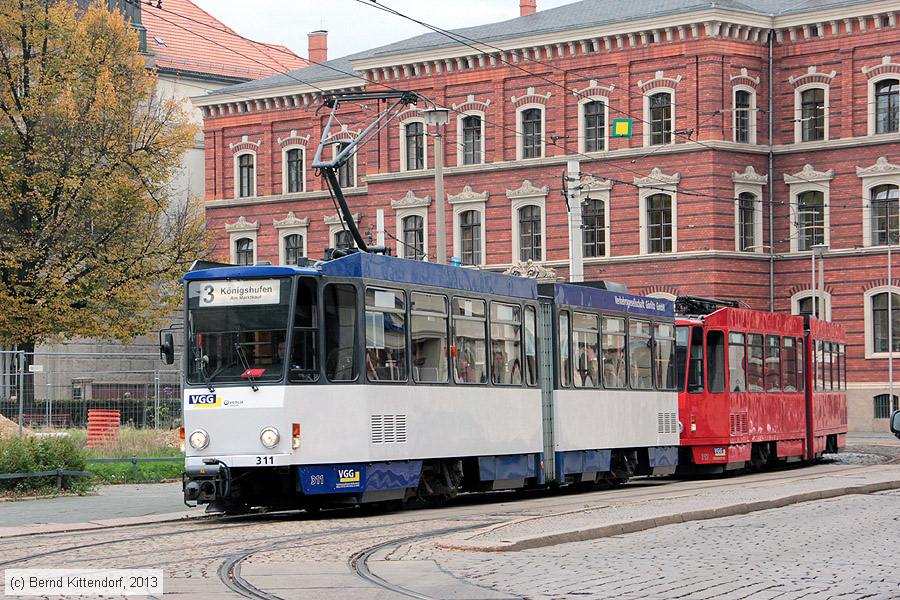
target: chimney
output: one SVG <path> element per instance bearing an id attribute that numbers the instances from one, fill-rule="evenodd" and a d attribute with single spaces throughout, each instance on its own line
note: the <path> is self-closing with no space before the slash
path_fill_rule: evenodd
<path id="1" fill-rule="evenodd" d="M 535 14 L 537 10 L 537 0 L 520 0 L 520 16 L 527 16 Z"/>
<path id="2" fill-rule="evenodd" d="M 322 63 L 327 61 L 327 31 L 323 30 L 319 30 L 308 33 L 308 57 L 312 63 Z"/>

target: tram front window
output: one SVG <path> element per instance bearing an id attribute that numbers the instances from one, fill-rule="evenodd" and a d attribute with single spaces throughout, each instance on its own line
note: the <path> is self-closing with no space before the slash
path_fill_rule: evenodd
<path id="1" fill-rule="evenodd" d="M 187 369 L 187 383 L 198 385 L 220 383 L 247 383 L 279 381 L 283 376 L 285 357 L 288 352 L 285 346 L 290 308 L 291 282 L 287 279 L 191 281 L 188 287 L 188 305 L 187 318 L 189 355 Z"/>

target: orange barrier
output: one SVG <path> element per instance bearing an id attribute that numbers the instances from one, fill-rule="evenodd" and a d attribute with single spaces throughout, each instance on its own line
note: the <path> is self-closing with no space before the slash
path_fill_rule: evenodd
<path id="1" fill-rule="evenodd" d="M 113 410 L 88 409 L 87 447 L 92 448 L 118 441 L 120 429 L 120 410 Z"/>

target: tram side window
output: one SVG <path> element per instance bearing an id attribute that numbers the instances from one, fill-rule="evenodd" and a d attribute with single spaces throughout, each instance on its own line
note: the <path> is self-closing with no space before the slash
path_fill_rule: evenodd
<path id="1" fill-rule="evenodd" d="M 652 342 L 650 322 L 631 319 L 629 323 L 629 346 L 630 384 L 632 389 L 653 389 L 651 348 Z"/>
<path id="2" fill-rule="evenodd" d="M 829 342 L 827 344 L 827 349 L 828 353 L 826 358 L 829 364 L 829 380 L 827 389 L 832 390 L 837 389 L 837 363 L 835 354 L 836 344 Z"/>
<path id="3" fill-rule="evenodd" d="M 525 350 L 525 381 L 527 386 L 532 387 L 537 386 L 537 358 L 536 337 L 537 335 L 536 314 L 535 308 L 531 306 L 525 306 L 525 324 L 524 328 Z"/>
<path id="4" fill-rule="evenodd" d="M 419 383 L 447 383 L 449 374 L 448 367 L 447 321 L 448 317 L 447 300 L 444 296 L 414 292 L 410 296 L 412 373 L 415 381 Z"/>
<path id="5" fill-rule="evenodd" d="M 334 382 L 355 380 L 357 376 L 356 358 L 356 337 L 357 299 L 355 286 L 347 284 L 331 284 L 325 288 L 323 300 L 325 333 L 325 367 L 327 379 Z"/>
<path id="6" fill-rule="evenodd" d="M 289 381 L 294 382 L 309 382 L 318 380 L 318 322 L 317 299 L 317 286 L 315 280 L 307 278 L 300 278 L 298 285 L 289 373 Z"/>
<path id="7" fill-rule="evenodd" d="M 689 393 L 702 393 L 704 390 L 704 362 L 703 329 L 698 326 L 692 328 L 691 332 L 688 369 L 688 380 L 687 387 Z"/>
<path id="8" fill-rule="evenodd" d="M 707 335 L 707 343 L 708 363 L 707 367 L 708 389 L 710 393 L 721 393 L 725 391 L 725 335 L 723 331 L 715 330 L 710 330 Z"/>
<path id="9" fill-rule="evenodd" d="M 603 369 L 602 379 L 605 387 L 609 389 L 624 389 L 627 384 L 626 375 L 627 371 L 626 364 L 626 341 L 625 318 L 602 317 L 602 346 L 601 350 Z"/>
<path id="10" fill-rule="evenodd" d="M 485 302 L 481 300 L 462 298 L 453 298 L 452 309 L 453 344 L 451 348 L 451 354 L 453 358 L 455 382 L 465 384 L 482 384 L 487 383 L 486 330 L 486 321 Z"/>
<path id="11" fill-rule="evenodd" d="M 842 370 L 842 384 L 841 389 L 846 391 L 847 387 L 847 372 L 846 351 L 846 347 L 843 343 L 840 346 L 840 358 Z"/>
<path id="12" fill-rule="evenodd" d="M 841 372 L 840 349 L 840 344 L 834 343 L 832 347 L 833 351 L 832 358 L 834 368 L 833 369 L 834 378 L 833 381 L 833 389 L 840 390 L 842 377 Z"/>
<path id="13" fill-rule="evenodd" d="M 823 343 L 815 339 L 813 348 L 814 380 L 814 388 L 817 392 L 823 389 L 823 360 L 822 356 L 823 352 Z"/>
<path id="14" fill-rule="evenodd" d="M 492 356 L 491 373 L 492 383 L 496 385 L 521 385 L 522 380 L 521 347 L 521 310 L 520 306 L 491 302 L 491 336 Z"/>
<path id="15" fill-rule="evenodd" d="M 559 369 L 559 383 L 561 387 L 571 387 L 570 345 L 570 338 L 569 331 L 570 319 L 568 311 L 560 311 L 558 321 Z"/>
<path id="16" fill-rule="evenodd" d="M 732 392 L 745 392 L 747 388 L 746 357 L 745 336 L 743 333 L 731 332 L 729 335 L 729 350 L 728 354 L 729 372 L 729 387 Z"/>
<path id="17" fill-rule="evenodd" d="M 388 290 L 366 287 L 366 350 L 365 367 L 368 380 L 375 382 L 395 381 L 407 381 L 406 340 L 406 300 L 404 291 Z"/>
<path id="18" fill-rule="evenodd" d="M 797 338 L 797 391 L 804 391 L 805 387 L 805 366 L 806 360 L 804 352 L 804 340 L 801 338 Z"/>
<path id="19" fill-rule="evenodd" d="M 656 388 L 660 390 L 676 390 L 675 371 L 675 326 L 667 323 L 656 323 L 654 327 L 654 357 L 656 381 Z"/>
<path id="20" fill-rule="evenodd" d="M 766 336 L 766 352 L 765 375 L 766 391 L 771 392 L 777 392 L 781 391 L 781 340 L 779 336 L 772 336 Z"/>
<path id="21" fill-rule="evenodd" d="M 795 345 L 796 341 L 793 337 L 785 337 L 783 340 L 782 363 L 783 367 L 783 388 L 784 392 L 797 392 L 797 350 Z"/>
<path id="22" fill-rule="evenodd" d="M 573 345 L 575 353 L 575 362 L 574 383 L 576 388 L 592 388 L 599 387 L 600 383 L 599 354 L 599 336 L 600 330 L 599 319 L 597 315 L 575 312 L 573 316 Z"/>
<path id="23" fill-rule="evenodd" d="M 748 337 L 748 367 L 747 371 L 748 391 L 753 392 L 760 392 L 764 391 L 764 339 L 762 335 L 756 334 L 750 334 Z"/>
<path id="24" fill-rule="evenodd" d="M 688 353 L 688 342 L 691 329 L 687 326 L 676 326 L 676 350 L 675 359 L 676 365 L 677 387 L 678 391 L 685 392 L 686 373 Z"/>

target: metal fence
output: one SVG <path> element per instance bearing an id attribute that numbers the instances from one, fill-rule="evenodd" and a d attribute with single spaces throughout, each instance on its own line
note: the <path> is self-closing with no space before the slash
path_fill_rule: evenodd
<path id="1" fill-rule="evenodd" d="M 54 428 L 86 428 L 88 409 L 116 409 L 121 411 L 121 424 L 141 428 L 171 428 L 181 422 L 181 373 L 176 367 L 164 368 L 156 353 L 131 351 L 125 349 L 121 352 L 40 352 L 28 353 L 12 350 L 0 350 L 0 414 L 22 426 L 35 429 Z"/>

